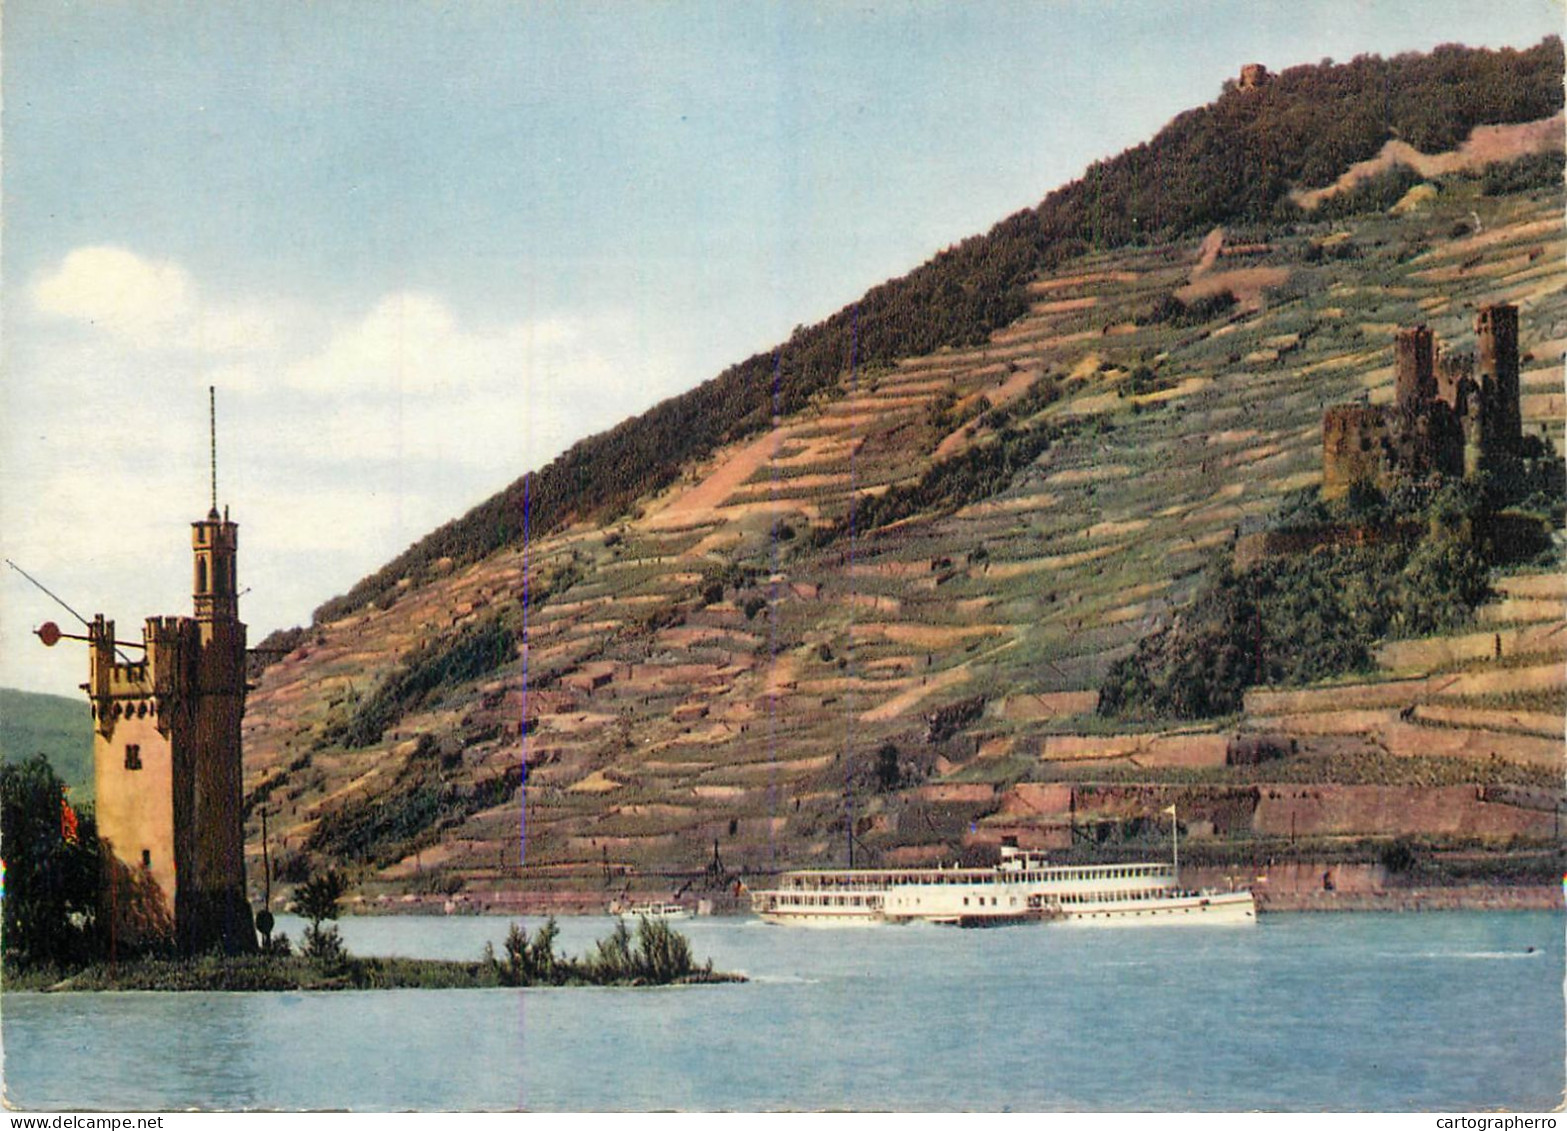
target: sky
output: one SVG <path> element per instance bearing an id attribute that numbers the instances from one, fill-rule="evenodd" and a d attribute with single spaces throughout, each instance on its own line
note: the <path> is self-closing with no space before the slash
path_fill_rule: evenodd
<path id="1" fill-rule="evenodd" d="M 218 498 L 240 525 L 241 611 L 253 639 L 293 624 L 424 535 L 588 435 L 709 378 L 1078 176 L 1089 163 L 1147 139 L 1177 112 L 1212 100 L 1245 61 L 1289 65 L 1464 44 L 1525 47 L 1564 28 L 1560 0 L 1137 2 L 643 2 L 160 0 L 6 0 L 0 19 L 0 160 L 0 551 L 86 616 L 103 611 L 133 640 L 145 615 L 190 612 L 189 524 L 209 507 L 208 386 L 217 388 Z M 83 645 L 41 646 L 31 631 L 45 620 L 75 621 L 13 569 L 0 566 L 0 686 L 73 695 L 86 672 Z"/>

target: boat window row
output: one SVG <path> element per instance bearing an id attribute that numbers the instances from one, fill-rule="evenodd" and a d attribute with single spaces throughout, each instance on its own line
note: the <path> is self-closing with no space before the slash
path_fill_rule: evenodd
<path id="1" fill-rule="evenodd" d="M 869 905 L 874 906 L 878 901 L 864 895 L 809 895 L 789 893 L 776 900 L 778 904 L 796 907 L 819 907 L 840 906 L 861 907 Z"/>
<path id="2" fill-rule="evenodd" d="M 1132 891 L 1102 891 L 1062 894 L 1058 898 L 1061 905 L 1169 899 L 1171 892 L 1161 889 L 1147 889 Z"/>
<path id="3" fill-rule="evenodd" d="M 974 869 L 938 869 L 890 872 L 821 872 L 787 873 L 780 877 L 780 887 L 787 890 L 812 891 L 869 889 L 880 890 L 890 887 L 1046 883 L 1079 880 L 1144 878 L 1169 875 L 1172 870 L 1170 865 L 1159 863 L 1065 867 L 1003 872 Z"/>
<path id="4" fill-rule="evenodd" d="M 814 891 L 846 889 L 882 889 L 899 886 L 965 885 L 988 884 L 999 882 L 1017 882 L 1016 875 L 998 876 L 989 872 L 959 871 L 954 870 L 911 873 L 869 873 L 849 875 L 819 874 L 784 875 L 780 887 L 787 890 Z"/>

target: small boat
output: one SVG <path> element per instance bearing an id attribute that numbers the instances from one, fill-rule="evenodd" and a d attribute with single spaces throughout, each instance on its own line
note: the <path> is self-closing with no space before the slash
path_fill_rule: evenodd
<path id="1" fill-rule="evenodd" d="M 639 904 L 621 905 L 617 904 L 611 907 L 612 913 L 626 918 L 670 921 L 691 918 L 693 913 L 690 909 L 676 902 L 648 902 Z"/>

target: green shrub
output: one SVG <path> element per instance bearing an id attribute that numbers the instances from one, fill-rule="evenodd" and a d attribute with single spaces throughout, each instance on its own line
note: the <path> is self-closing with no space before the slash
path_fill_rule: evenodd
<path id="1" fill-rule="evenodd" d="M 665 985 L 702 975 L 711 976 L 711 963 L 699 969 L 692 959 L 689 941 L 665 921 L 641 918 L 634 936 L 623 919 L 618 919 L 611 935 L 598 941 L 593 952 L 585 959 L 575 959 L 556 953 L 559 928 L 552 916 L 531 936 L 517 923 L 511 925 L 504 943 L 505 961 L 496 958 L 492 947 L 487 947 L 485 960 L 501 986 L 561 985 L 572 983 L 611 985 L 636 983 Z"/>
<path id="2" fill-rule="evenodd" d="M 66 796 L 63 784 L 41 753 L 24 762 L 0 765 L 0 843 L 4 850 L 3 938 L 5 963 L 21 967 L 77 965 L 95 958 L 102 949 L 97 920 L 101 852 L 91 812 L 77 813 L 74 831 L 65 816 Z"/>
<path id="3" fill-rule="evenodd" d="M 576 964 L 554 952 L 559 933 L 558 924 L 552 915 L 530 939 L 526 930 L 516 923 L 511 924 L 503 945 L 506 955 L 505 965 L 496 964 L 492 948 L 486 958 L 496 968 L 500 984 L 508 986 L 527 986 L 561 984 L 577 975 Z"/>
<path id="4" fill-rule="evenodd" d="M 322 922 L 337 919 L 339 914 L 339 901 L 348 889 L 346 878 L 334 869 L 314 877 L 295 891 L 292 909 L 310 922 L 304 932 L 302 954 L 324 964 L 338 963 L 348 956 L 336 927 L 322 928 Z"/>
<path id="5" fill-rule="evenodd" d="M 608 984 L 629 981 L 634 977 L 635 965 L 632 949 L 631 933 L 623 919 L 618 919 L 609 937 L 598 941 L 594 952 L 587 962 L 591 980 L 603 984 Z"/>
<path id="6" fill-rule="evenodd" d="M 1148 366 L 1138 365 L 1130 372 L 1126 380 L 1118 390 L 1118 397 L 1140 396 L 1172 388 L 1178 383 L 1172 376 L 1158 374 Z"/>
<path id="7" fill-rule="evenodd" d="M 1360 181 L 1352 187 L 1324 199 L 1310 215 L 1317 219 L 1338 219 L 1362 213 L 1385 211 L 1393 206 L 1415 185 L 1421 183 L 1423 178 L 1407 165 L 1395 164 L 1390 169 Z"/>
<path id="8" fill-rule="evenodd" d="M 1210 569 L 1196 597 L 1165 627 L 1140 640 L 1133 654 L 1112 664 L 1102 683 L 1099 710 L 1103 716 L 1195 719 L 1239 712 L 1246 688 L 1261 684 L 1298 685 L 1371 668 L 1375 644 L 1385 637 L 1425 635 L 1458 629 L 1490 594 L 1487 532 L 1491 503 L 1482 484 L 1452 482 L 1437 489 L 1400 487 L 1386 495 L 1367 489 L 1330 508 L 1309 492 L 1288 496 L 1268 524 L 1277 530 L 1310 531 L 1313 521 L 1347 522 L 1384 535 L 1371 545 L 1322 545 L 1310 552 L 1272 557 L 1239 574 L 1223 559 Z M 1425 534 L 1412 542 L 1398 535 L 1393 528 L 1419 518 Z"/>
<path id="9" fill-rule="evenodd" d="M 1560 151 L 1528 155 L 1508 162 L 1487 164 L 1480 175 L 1481 191 L 1486 196 L 1497 196 L 1523 192 L 1536 188 L 1561 189 L 1564 175 L 1564 154 Z"/>
<path id="10" fill-rule="evenodd" d="M 860 535 L 916 515 L 948 514 L 966 505 L 988 498 L 1010 487 L 1017 475 L 1039 458 L 1064 431 L 1049 424 L 1015 430 L 1006 428 L 988 442 L 974 445 L 959 454 L 930 466 L 914 484 L 894 485 L 880 495 L 856 497 L 851 514 L 832 528 L 835 537 L 853 530 Z"/>
<path id="11" fill-rule="evenodd" d="M 688 940 L 665 921 L 643 917 L 639 922 L 637 933 L 637 951 L 634 961 L 634 969 L 637 979 L 653 984 L 668 984 L 687 977 L 695 971 Z"/>
<path id="12" fill-rule="evenodd" d="M 1172 293 L 1164 294 L 1150 307 L 1135 316 L 1134 321 L 1140 326 L 1163 324 L 1186 328 L 1202 325 L 1228 313 L 1239 301 L 1231 290 L 1225 289 L 1216 293 L 1197 297 L 1188 302 L 1182 300 Z"/>

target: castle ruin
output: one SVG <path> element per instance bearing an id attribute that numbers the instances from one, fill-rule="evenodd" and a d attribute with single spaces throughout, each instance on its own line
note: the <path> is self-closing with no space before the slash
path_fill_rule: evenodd
<path id="1" fill-rule="evenodd" d="M 1244 91 L 1252 91 L 1260 89 L 1268 83 L 1272 77 L 1265 65 L 1258 63 L 1246 63 L 1241 68 L 1238 89 Z"/>
<path id="2" fill-rule="evenodd" d="M 1385 490 L 1400 481 L 1473 477 L 1497 456 L 1516 451 L 1521 441 L 1517 308 L 1507 303 L 1482 307 L 1476 316 L 1477 358 L 1436 354 L 1434 333 L 1424 325 L 1399 329 L 1395 339 L 1395 396 L 1393 405 L 1345 404 L 1329 407 L 1323 417 L 1323 499 L 1344 498 L 1357 483 Z"/>

